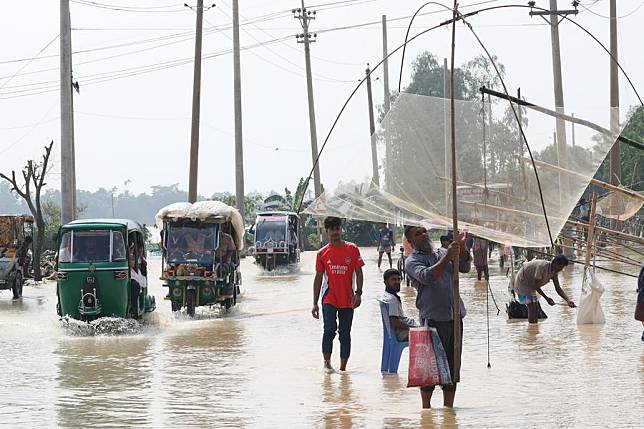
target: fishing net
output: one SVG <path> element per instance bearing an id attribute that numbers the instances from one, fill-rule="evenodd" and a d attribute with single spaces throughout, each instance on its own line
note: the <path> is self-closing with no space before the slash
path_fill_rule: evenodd
<path id="1" fill-rule="evenodd" d="M 614 193 L 609 194 L 598 201 L 597 206 L 597 213 L 604 217 L 624 221 L 629 219 L 637 214 L 641 209 L 644 204 L 644 193 L 640 192 L 637 194 L 643 197 L 642 198 Z"/>
<path id="2" fill-rule="evenodd" d="M 533 106 L 516 107 L 535 161 L 533 165 L 508 102 L 498 100 L 491 103 L 479 101 L 455 101 L 458 221 L 460 228 L 493 241 L 521 247 L 550 246 L 535 170 L 538 174 L 552 235 L 556 237 L 622 129 L 610 130 L 611 108 L 594 109 L 579 105 L 574 116 Z M 353 157 L 346 150 L 340 158 L 337 154 L 328 155 L 324 162 L 342 165 L 342 176 L 334 183 L 324 182 L 327 190 L 308 207 L 306 212 L 318 216 L 334 216 L 376 222 L 387 222 L 399 225 L 423 225 L 433 228 L 451 229 L 452 216 L 450 103 L 449 99 L 401 93 L 381 122 L 377 134 L 377 154 L 374 161 L 368 139 L 354 147 Z M 559 142 L 553 132 L 558 124 L 563 131 Z M 377 164 L 377 175 L 373 173 L 373 164 Z"/>

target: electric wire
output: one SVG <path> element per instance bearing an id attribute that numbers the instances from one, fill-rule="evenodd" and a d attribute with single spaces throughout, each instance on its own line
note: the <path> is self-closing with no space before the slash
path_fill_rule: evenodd
<path id="1" fill-rule="evenodd" d="M 12 75 L 0 85 L 0 89 L 4 88 L 7 84 L 17 76 L 18 76 L 20 72 L 30 65 L 32 61 L 39 57 L 41 53 L 45 51 L 54 41 L 58 39 L 59 35 L 55 35 L 50 41 L 37 52 L 35 56 L 28 60 Z"/>
<path id="2" fill-rule="evenodd" d="M 150 7 L 146 8 L 133 6 L 119 6 L 102 3 L 86 0 L 71 0 L 71 2 L 76 4 L 98 8 L 108 10 L 126 12 L 149 13 L 171 13 L 184 12 L 185 10 L 184 8 L 176 9 L 167 9 L 167 8 L 171 6 L 165 7 L 160 6 L 154 7 Z M 166 10 L 161 10 L 161 8 L 165 8 Z"/>
<path id="3" fill-rule="evenodd" d="M 265 48 L 278 57 L 300 70 L 305 72 L 305 70 L 301 65 L 296 63 L 292 61 L 288 58 L 282 55 L 278 52 L 267 46 Z M 313 73 L 313 76 L 319 80 L 331 82 L 335 82 L 344 83 L 353 82 L 353 80 L 342 80 L 331 77 L 325 76 L 317 73 Z M 286 69 L 264 58 L 258 54 L 252 53 L 257 57 L 281 69 L 301 76 L 301 73 L 294 72 Z M 259 40 L 245 29 L 242 30 L 252 38 L 252 39 L 259 42 Z M 232 16 L 231 16 L 221 9 L 218 10 L 232 21 Z M 232 40 L 227 34 L 223 34 L 229 39 Z M 271 37 L 275 36 L 265 32 L 265 33 Z M 281 44 L 286 44 L 286 42 L 280 41 Z M 222 3 L 227 6 L 227 4 L 222 0 Z M 260 28 L 252 24 L 250 24 L 258 28 Z"/>
<path id="4" fill-rule="evenodd" d="M 579 5 L 586 11 L 596 16 L 607 19 L 611 19 L 610 16 L 607 16 L 596 12 L 590 9 L 590 8 L 594 6 L 597 2 L 595 2 L 590 6 L 586 6 L 580 3 Z M 643 5 L 644 7 L 644 1 L 642 1 L 639 5 L 635 7 L 632 11 L 620 16 L 617 16 L 616 19 L 622 19 L 630 16 L 637 12 Z"/>

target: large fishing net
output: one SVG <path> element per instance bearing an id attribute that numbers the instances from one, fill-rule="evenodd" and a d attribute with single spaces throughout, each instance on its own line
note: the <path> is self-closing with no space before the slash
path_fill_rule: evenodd
<path id="1" fill-rule="evenodd" d="M 637 193 L 633 192 L 633 194 L 642 196 L 642 198 L 612 192 L 599 200 L 597 203 L 597 213 L 604 217 L 621 221 L 627 220 L 638 214 L 644 205 L 644 193 L 641 192 Z"/>
<path id="2" fill-rule="evenodd" d="M 550 242 L 535 170 L 540 180 L 541 190 L 553 239 L 559 233 L 618 136 L 624 123 L 617 127 L 617 113 L 608 108 L 596 109 L 578 105 L 574 115 L 533 106 L 514 106 L 521 119 L 526 138 L 535 160 L 533 164 L 508 101 L 492 99 L 492 103 L 477 101 L 455 101 L 458 219 L 460 228 L 494 241 L 522 247 L 550 246 Z M 344 165 L 341 178 L 334 183 L 325 183 L 327 190 L 307 208 L 306 212 L 319 216 L 333 215 L 346 218 L 403 225 L 419 225 L 447 229 L 452 226 L 452 201 L 450 104 L 449 99 L 401 93 L 381 122 L 377 133 L 377 153 L 374 157 L 367 140 L 357 146 L 355 155 L 330 155 L 335 163 Z M 377 164 L 377 176 L 372 172 Z"/>

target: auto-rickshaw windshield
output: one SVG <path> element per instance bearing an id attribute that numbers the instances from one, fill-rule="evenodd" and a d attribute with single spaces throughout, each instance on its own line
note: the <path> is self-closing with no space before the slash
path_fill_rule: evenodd
<path id="1" fill-rule="evenodd" d="M 59 251 L 59 262 L 65 263 L 100 262 L 107 262 L 126 261 L 126 256 L 125 243 L 123 235 L 120 231 L 109 230 L 82 230 L 66 231 L 62 236 Z"/>
<path id="2" fill-rule="evenodd" d="M 177 223 L 169 225 L 166 244 L 168 262 L 173 263 L 197 263 L 205 265 L 212 265 L 214 260 L 215 251 L 218 243 L 218 225 L 209 223 Z"/>
<path id="3" fill-rule="evenodd" d="M 277 244 L 285 240 L 286 229 L 287 225 L 287 217 L 271 217 L 264 219 L 260 219 L 256 226 L 256 241 L 262 243 L 270 241 Z"/>

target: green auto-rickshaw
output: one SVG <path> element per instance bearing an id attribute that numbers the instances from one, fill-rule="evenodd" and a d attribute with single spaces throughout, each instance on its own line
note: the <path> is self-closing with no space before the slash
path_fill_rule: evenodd
<path id="1" fill-rule="evenodd" d="M 178 311 L 185 306 L 188 316 L 194 316 L 196 307 L 220 304 L 226 309 L 236 304 L 241 282 L 241 273 L 239 267 L 239 252 L 243 247 L 245 229 L 241 215 L 236 209 L 218 201 L 201 201 L 193 204 L 187 203 L 175 203 L 161 209 L 156 217 L 157 224 L 162 230 L 162 273 L 163 286 L 168 288 L 168 294 L 165 299 L 171 301 L 172 311 Z"/>
<path id="2" fill-rule="evenodd" d="M 73 221 L 61 227 L 58 236 L 59 248 L 56 273 L 58 302 L 57 309 L 59 315 L 87 321 L 106 316 L 129 318 L 139 318 L 145 313 L 155 310 L 155 298 L 148 294 L 146 253 L 145 249 L 143 227 L 133 220 L 117 219 L 89 219 Z"/>

